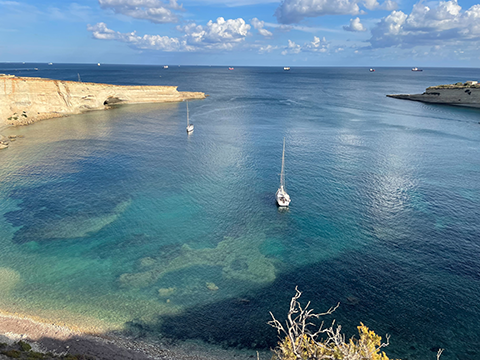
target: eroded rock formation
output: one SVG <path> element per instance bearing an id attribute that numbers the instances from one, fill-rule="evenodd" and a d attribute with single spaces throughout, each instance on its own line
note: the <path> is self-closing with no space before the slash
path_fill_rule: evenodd
<path id="1" fill-rule="evenodd" d="M 204 99 L 206 94 L 199 92 L 178 92 L 176 86 L 124 86 L 94 83 L 55 80 L 40 78 L 31 78 L 0 74 L 0 125 L 25 125 L 39 120 L 76 114 L 86 111 L 104 109 L 113 104 L 130 103 L 175 102 L 190 99 Z"/>

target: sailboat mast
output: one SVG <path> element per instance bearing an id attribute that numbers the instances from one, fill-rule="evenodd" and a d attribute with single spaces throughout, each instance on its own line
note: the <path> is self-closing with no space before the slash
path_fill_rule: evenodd
<path id="1" fill-rule="evenodd" d="M 188 101 L 186 101 L 187 111 L 187 127 L 189 124 L 189 114 Z"/>
<path id="2" fill-rule="evenodd" d="M 281 179 L 280 185 L 283 187 L 285 187 L 285 181 L 284 168 L 284 164 L 285 146 L 285 139 L 284 137 L 283 146 L 282 160 L 281 175 Z"/>

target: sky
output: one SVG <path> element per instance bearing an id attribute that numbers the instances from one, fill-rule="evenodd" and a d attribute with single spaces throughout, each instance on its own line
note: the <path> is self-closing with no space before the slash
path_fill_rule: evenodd
<path id="1" fill-rule="evenodd" d="M 480 67 L 480 0 L 423 1 L 407 0 L 144 0 L 87 0 L 83 1 L 55 0 L 0 0 L 0 62 L 33 62 L 180 65 L 245 66 L 339 66 Z"/>

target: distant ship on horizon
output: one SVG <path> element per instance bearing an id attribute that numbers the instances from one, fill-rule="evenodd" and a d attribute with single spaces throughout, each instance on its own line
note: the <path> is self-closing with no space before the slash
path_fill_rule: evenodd
<path id="1" fill-rule="evenodd" d="M 414 67 L 414 69 L 413 67 L 411 71 L 415 71 L 420 72 L 424 70 L 420 69 L 416 68 L 418 67 Z"/>

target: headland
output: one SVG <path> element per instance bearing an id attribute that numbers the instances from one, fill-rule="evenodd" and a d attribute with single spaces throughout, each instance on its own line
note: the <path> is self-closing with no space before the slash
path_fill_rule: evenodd
<path id="1" fill-rule="evenodd" d="M 460 82 L 455 84 L 447 85 L 441 85 L 428 87 L 424 93 L 420 94 L 409 94 L 385 95 L 388 97 L 422 102 L 427 103 L 453 105 L 480 108 L 480 84 L 476 81 L 468 81 L 464 83 Z"/>
<path id="2" fill-rule="evenodd" d="M 4 125 L 26 125 L 41 120 L 81 113 L 87 111 L 108 109 L 111 105 L 118 104 L 150 103 L 165 102 L 177 102 L 192 99 L 203 99 L 207 96 L 201 92 L 179 92 L 176 86 L 127 86 L 85 82 L 65 81 L 31 77 L 17 77 L 13 75 L 0 74 L 0 128 Z"/>

